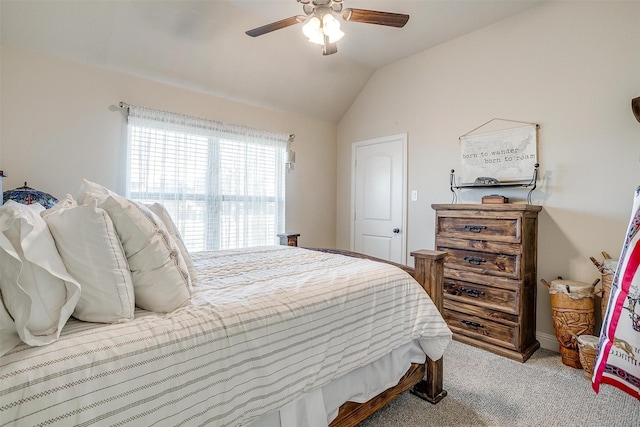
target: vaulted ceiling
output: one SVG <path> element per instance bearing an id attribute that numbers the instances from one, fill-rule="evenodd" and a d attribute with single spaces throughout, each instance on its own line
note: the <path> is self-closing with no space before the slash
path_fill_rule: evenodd
<path id="1" fill-rule="evenodd" d="M 154 80 L 269 108 L 298 113 L 333 122 L 339 121 L 376 69 L 453 39 L 537 5 L 545 0 L 344 0 L 344 7 L 377 10 L 411 15 L 407 25 L 401 29 L 369 24 L 341 21 L 346 36 L 338 43 L 338 54 L 322 56 L 321 47 L 308 42 L 298 24 L 255 38 L 245 35 L 246 30 L 296 15 L 303 15 L 302 6 L 295 0 L 220 0 L 197 1 L 89 0 L 0 0 L 0 41 L 5 44 Z"/>

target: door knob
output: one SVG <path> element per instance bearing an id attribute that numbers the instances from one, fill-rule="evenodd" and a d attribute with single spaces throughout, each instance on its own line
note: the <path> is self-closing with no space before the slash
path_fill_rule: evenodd
<path id="1" fill-rule="evenodd" d="M 392 230 L 394 234 L 398 234 L 400 231 L 400 229 L 399 228 L 395 228 Z"/>

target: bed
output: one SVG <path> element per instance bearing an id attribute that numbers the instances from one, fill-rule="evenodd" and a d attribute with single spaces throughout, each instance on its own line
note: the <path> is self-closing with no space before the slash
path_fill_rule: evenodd
<path id="1" fill-rule="evenodd" d="M 129 320 L 109 323 L 67 319 L 54 340 L 43 345 L 16 344 L 0 358 L 0 425 L 160 425 L 339 426 L 356 425 L 406 389 L 435 404 L 447 394 L 442 388 L 442 355 L 452 336 L 441 316 L 443 252 L 414 251 L 415 269 L 388 264 L 333 250 L 309 250 L 289 245 L 197 253 L 190 255 L 198 280 L 192 285 L 189 300 L 170 312 L 155 312 L 137 307 Z M 6 306 L 7 292 L 2 288 Z"/>

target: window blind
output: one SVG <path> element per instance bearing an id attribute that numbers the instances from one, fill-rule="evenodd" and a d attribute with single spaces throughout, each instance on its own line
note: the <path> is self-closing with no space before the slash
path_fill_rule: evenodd
<path id="1" fill-rule="evenodd" d="M 129 105 L 128 131 L 127 197 L 146 204 L 161 202 L 170 213 L 190 251 L 214 250 L 277 244 L 277 233 L 284 231 L 285 193 L 285 156 L 289 134 L 276 133 Z"/>

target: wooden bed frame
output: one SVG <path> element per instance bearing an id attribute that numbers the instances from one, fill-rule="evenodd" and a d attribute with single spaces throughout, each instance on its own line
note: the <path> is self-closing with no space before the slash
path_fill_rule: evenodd
<path id="1" fill-rule="evenodd" d="M 407 390 L 421 398 L 433 404 L 437 403 L 448 394 L 443 388 L 443 359 L 434 362 L 427 357 L 425 364 L 413 364 L 401 379 L 397 385 L 384 391 L 367 402 L 363 403 L 347 402 L 340 407 L 338 415 L 332 422 L 329 427 L 348 427 L 355 426 Z M 349 251 L 333 249 L 307 248 L 313 250 L 372 260 L 392 264 L 411 274 L 429 295 L 440 312 L 443 308 L 443 279 L 445 252 L 426 250 L 419 250 L 410 253 L 414 258 L 414 268 L 361 254 Z M 279 235 L 281 245 L 298 246 L 297 238 L 300 234 L 284 233 Z"/>

